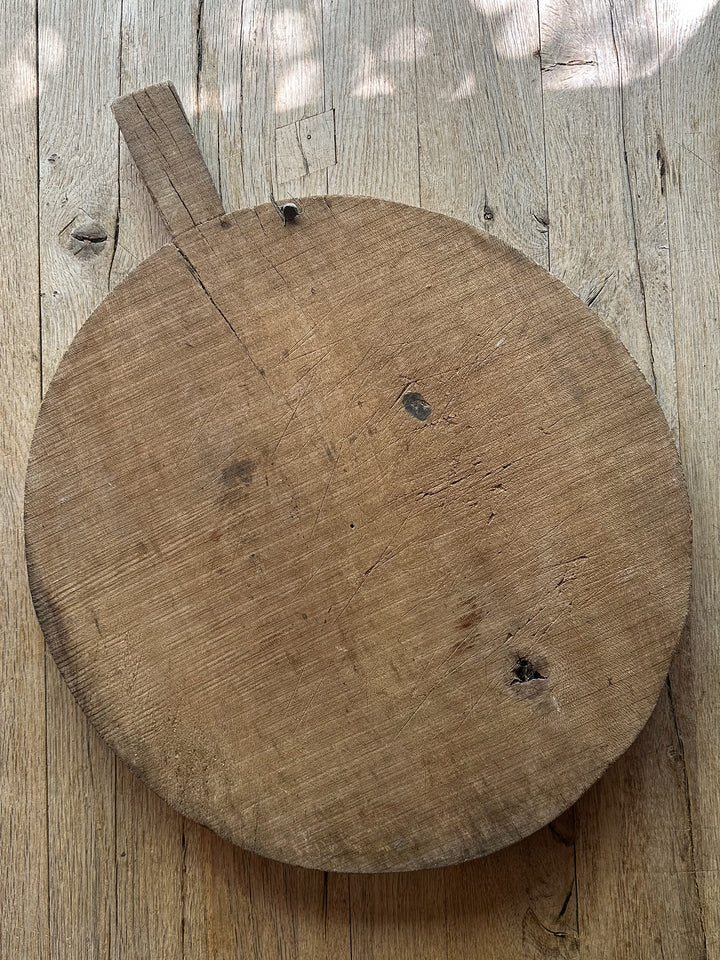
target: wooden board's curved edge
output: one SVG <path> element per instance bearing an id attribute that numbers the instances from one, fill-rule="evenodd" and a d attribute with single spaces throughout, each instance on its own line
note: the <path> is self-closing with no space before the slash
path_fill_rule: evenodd
<path id="1" fill-rule="evenodd" d="M 239 837 L 211 817 L 206 816 L 178 797 L 170 799 L 165 793 L 159 793 L 144 768 L 134 762 L 121 743 L 116 743 L 97 727 L 85 708 L 84 699 L 73 681 L 72 674 L 63 669 L 63 631 L 61 619 L 45 592 L 32 560 L 32 545 L 25 540 L 28 578 L 34 609 L 50 651 L 73 695 L 98 733 L 147 786 L 187 817 L 213 830 L 226 839 L 256 853 L 309 869 L 328 870 L 335 872 L 399 872 L 448 866 L 489 854 L 503 847 L 506 843 L 463 853 L 428 858 L 420 863 L 402 864 L 379 868 L 372 866 L 364 868 L 342 862 L 318 863 L 288 859 L 281 848 L 253 848 L 244 837 Z M 625 362 L 629 361 L 651 397 L 656 424 L 665 439 L 679 477 L 678 494 L 683 498 L 687 520 L 687 535 L 685 620 L 689 604 L 692 543 L 692 527 L 690 505 L 684 471 L 662 410 L 653 392 L 632 356 L 612 330 L 593 313 L 598 328 L 617 347 Z M 108 296 L 81 327 L 62 359 L 48 389 L 46 398 L 50 396 L 55 382 L 62 379 L 65 367 L 71 365 L 74 351 L 81 348 L 84 337 L 92 334 L 93 318 L 112 307 L 117 297 L 121 297 L 123 288 L 144 271 L 167 259 L 168 266 L 174 261 L 179 266 L 190 267 L 176 248 L 182 244 L 182 233 L 176 240 L 161 247 L 130 273 Z M 666 672 L 658 682 L 645 710 L 639 715 L 640 725 L 632 730 L 624 744 L 610 758 L 603 762 L 589 780 L 572 792 L 571 798 L 553 807 L 544 822 L 549 822 L 569 807 L 628 749 L 648 720 L 665 682 Z M 487 243 L 512 252 L 517 259 L 539 273 L 551 277 L 546 270 L 509 245 L 455 218 L 438 215 L 455 222 L 464 229 L 473 229 Z M 333 200 L 344 202 L 350 199 L 360 202 L 366 199 L 391 207 L 405 207 L 409 205 L 366 197 L 322 196 L 307 200 L 331 204 Z M 278 216 L 270 203 L 254 209 L 256 213 Z M 552 282 L 571 295 L 587 311 L 587 306 L 555 277 Z M 536 824 L 529 830 L 518 833 L 513 842 L 521 840 L 545 824 Z M 216 218 L 233 217 L 243 210 Z M 677 633 L 675 648 L 682 634 L 682 628 Z M 301 221 L 289 229 L 301 228 Z M 29 464 L 34 456 L 31 445 Z"/>

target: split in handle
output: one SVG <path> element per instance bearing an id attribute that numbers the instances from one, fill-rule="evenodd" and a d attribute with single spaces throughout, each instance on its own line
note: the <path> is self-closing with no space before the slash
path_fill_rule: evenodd
<path id="1" fill-rule="evenodd" d="M 148 87 L 113 101 L 112 110 L 132 156 L 173 238 L 177 237 L 186 230 L 224 214 L 223 206 L 206 165 L 203 160 L 173 83 L 166 82 Z"/>

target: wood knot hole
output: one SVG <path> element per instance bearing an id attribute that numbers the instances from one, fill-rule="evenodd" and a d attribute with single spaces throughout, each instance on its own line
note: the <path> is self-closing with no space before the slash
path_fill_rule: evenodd
<path id="1" fill-rule="evenodd" d="M 108 237 L 107 231 L 99 224 L 93 221 L 84 225 L 75 227 L 70 234 L 68 245 L 70 252 L 82 259 L 88 259 L 101 252 L 105 247 Z"/>

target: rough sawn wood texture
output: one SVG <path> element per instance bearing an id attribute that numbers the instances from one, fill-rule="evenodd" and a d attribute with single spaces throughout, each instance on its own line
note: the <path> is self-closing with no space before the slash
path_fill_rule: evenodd
<path id="1" fill-rule="evenodd" d="M 172 85 L 159 85 L 120 100 L 114 113 L 174 239 L 121 284 L 86 323 L 59 367 L 41 409 L 27 473 L 25 525 L 30 585 L 43 632 L 70 688 L 101 734 L 146 782 L 181 811 L 256 852 L 303 866 L 350 871 L 408 870 L 468 860 L 520 839 L 558 815 L 628 746 L 652 710 L 687 615 L 690 563 L 690 514 L 676 451 L 654 395 L 624 348 L 585 305 L 550 275 L 499 241 L 447 217 L 378 200 L 334 197 L 307 200 L 299 217 L 288 225 L 272 205 L 219 216 L 220 204 Z"/>
<path id="2" fill-rule="evenodd" d="M 11 2 L 6 6 L 2 48 L 0 256 L 10 267 L 1 277 L 3 410 L 2 562 L 7 617 L 0 641 L 0 848 L 0 956 L 83 958 L 397 958 L 576 958 L 598 960 L 718 957 L 720 950 L 718 732 L 720 453 L 717 415 L 720 354 L 716 252 L 720 243 L 717 182 L 720 15 L 711 4 L 617 0 L 612 4 L 480 0 L 476 3 L 289 2 L 273 9 L 265 2 L 131 5 L 125 0 Z M 693 585 L 689 628 L 655 712 L 636 742 L 565 816 L 518 844 L 461 866 L 417 873 L 349 876 L 290 868 L 245 852 L 173 812 L 117 759 L 89 726 L 45 649 L 27 590 L 21 519 L 25 464 L 41 395 L 75 332 L 113 286 L 168 239 L 107 107 L 114 97 L 173 76 L 226 209 L 321 192 L 365 193 L 450 213 L 506 240 L 566 282 L 622 338 L 656 392 L 682 453 L 693 509 Z M 299 138 L 285 157 L 287 126 L 308 128 L 327 115 L 334 119 L 337 147 L 318 171 L 315 154 Z M 107 240 L 77 241 L 87 227 L 106 232 Z"/>

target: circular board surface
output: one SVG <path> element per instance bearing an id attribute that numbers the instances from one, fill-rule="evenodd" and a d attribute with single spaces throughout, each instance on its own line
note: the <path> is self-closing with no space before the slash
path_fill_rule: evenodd
<path id="1" fill-rule="evenodd" d="M 371 199 L 336 197 L 311 200 L 294 223 L 285 225 L 271 205 L 214 218 L 179 235 L 116 288 L 80 331 L 57 371 L 41 409 L 26 481 L 26 529 L 29 576 L 36 609 L 51 651 L 77 699 L 101 734 L 148 784 L 179 810 L 245 847 L 288 862 L 334 870 L 398 870 L 447 864 L 490 852 L 539 828 L 575 800 L 635 738 L 655 703 L 687 611 L 690 546 L 688 505 L 675 449 L 654 396 L 625 350 L 584 304 L 546 272 L 488 235 L 441 215 Z"/>

